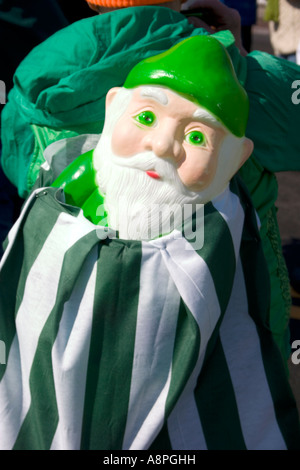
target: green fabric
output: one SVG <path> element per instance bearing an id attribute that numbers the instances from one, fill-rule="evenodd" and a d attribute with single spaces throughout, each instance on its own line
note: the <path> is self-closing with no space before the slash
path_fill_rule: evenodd
<path id="1" fill-rule="evenodd" d="M 131 68 L 143 59 L 165 51 L 186 37 L 207 33 L 201 29 L 195 29 L 189 24 L 184 16 L 167 8 L 147 7 L 125 9 L 81 20 L 59 31 L 33 50 L 19 66 L 14 78 L 15 85 L 8 97 L 8 102 L 2 112 L 2 166 L 7 176 L 18 188 L 20 196 L 26 197 L 31 189 L 43 158 L 41 149 L 36 147 L 35 137 L 29 125 L 37 125 L 42 133 L 47 134 L 47 129 L 53 134 L 62 130 L 64 134 L 71 131 L 79 134 L 85 132 L 94 132 L 95 123 L 99 123 L 98 132 L 101 132 L 105 114 L 105 97 L 109 89 L 114 86 L 122 86 Z M 231 33 L 222 31 L 216 35 L 228 49 L 234 58 L 239 57 Z M 245 68 L 241 65 L 239 69 L 245 78 Z M 44 139 L 49 139 L 45 134 Z"/>
<path id="2" fill-rule="evenodd" d="M 262 245 L 266 259 L 269 260 L 267 264 L 270 276 L 271 287 L 270 326 L 277 344 L 281 351 L 284 358 L 288 357 L 290 353 L 289 338 L 289 330 L 288 326 L 289 322 L 291 303 L 289 281 L 287 268 L 283 257 L 279 230 L 277 221 L 276 210 L 274 204 L 277 198 L 277 183 L 275 175 L 263 168 L 253 156 L 243 166 L 238 173 L 246 184 L 251 195 L 251 198 L 258 213 L 261 225 L 260 234 L 262 241 Z"/>
<path id="3" fill-rule="evenodd" d="M 163 53 L 142 61 L 131 70 L 124 84 L 124 88 L 132 88 L 142 85 L 152 85 L 164 86 L 186 96 L 211 113 L 229 129 L 231 133 L 239 137 L 244 136 L 247 123 L 249 104 L 247 95 L 238 81 L 229 56 L 224 48 L 214 37 L 198 36 L 186 40 Z"/>
<path id="4" fill-rule="evenodd" d="M 289 338 L 289 331 L 288 327 L 291 304 L 288 273 L 282 254 L 279 229 L 278 228 L 275 209 L 272 203 L 259 205 L 264 197 L 269 193 L 268 201 L 272 201 L 275 192 L 276 197 L 276 180 L 273 174 L 269 172 L 269 178 L 263 177 L 263 168 L 252 156 L 239 172 L 243 180 L 247 180 L 251 191 L 253 201 L 260 215 L 261 226 L 260 235 L 262 239 L 262 245 L 268 264 L 271 286 L 270 325 L 276 342 L 284 359 L 290 355 Z M 61 173 L 59 177 L 52 183 L 51 169 L 41 174 L 41 180 L 38 186 L 45 186 L 50 185 L 64 189 L 66 202 L 81 207 L 86 218 L 96 224 L 106 225 L 107 215 L 104 209 L 104 201 L 96 186 L 95 179 L 95 174 L 92 164 L 92 150 L 79 157 Z M 222 286 L 221 278 L 218 285 Z M 95 214 L 95 207 L 99 209 Z"/>
<path id="5" fill-rule="evenodd" d="M 249 116 L 246 135 L 253 140 L 255 148 L 253 154 L 260 165 L 269 172 L 300 171 L 300 141 L 298 137 L 299 127 L 299 107 L 293 103 L 291 98 L 293 91 L 292 84 L 300 75 L 300 67 L 296 64 L 260 51 L 254 51 L 246 57 L 247 65 L 247 75 L 245 86 L 250 102 Z"/>
<path id="6" fill-rule="evenodd" d="M 77 208 L 64 204 L 55 188 L 40 189 L 29 198 L 9 243 L 0 271 L 0 330 L 7 349 L 7 363 L 0 366 L 0 449 L 41 450 L 141 450 L 150 448 L 164 450 L 268 450 L 299 449 L 300 433 L 297 409 L 279 354 L 268 327 L 269 283 L 253 206 L 239 178 L 233 178 L 224 200 L 220 199 L 221 214 L 215 202 L 204 205 L 204 226 L 207 233 L 202 247 L 194 251 L 184 236 L 168 236 L 151 243 L 107 237 L 104 230 L 88 222 Z"/>
<path id="7" fill-rule="evenodd" d="M 204 30 L 193 28 L 182 15 L 165 8 L 147 7 L 125 9 L 79 21 L 58 32 L 34 49 L 20 65 L 14 77 L 15 85 L 2 112 L 2 164 L 7 177 L 18 187 L 19 195 L 26 198 L 36 179 L 43 157 L 43 149 L 38 144 L 30 126 L 36 126 L 46 142 L 74 134 L 100 132 L 104 121 L 105 95 L 111 87 L 122 85 L 132 67 L 142 59 L 163 52 L 186 37 L 207 34 Z M 299 72 L 298 66 L 261 52 L 253 52 L 245 58 L 240 56 L 231 34 L 226 30 L 215 35 L 227 48 L 233 61 L 237 75 L 245 87 L 249 97 L 250 109 L 247 135 L 255 141 L 254 155 L 263 166 L 271 171 L 300 170 L 299 154 L 300 146 L 297 136 L 298 109 L 291 101 L 291 84 Z M 289 158 L 286 158 L 285 141 L 289 141 Z"/>
<path id="8" fill-rule="evenodd" d="M 21 64 L 14 77 L 15 86 L 8 96 L 8 102 L 2 111 L 2 165 L 7 176 L 16 185 L 21 196 L 27 197 L 40 171 L 40 166 L 44 161 L 43 152 L 45 146 L 58 139 L 83 133 L 100 133 L 104 121 L 106 93 L 112 86 L 122 86 L 132 67 L 143 59 L 165 51 L 183 39 L 191 36 L 207 34 L 203 29 L 194 29 L 182 15 L 165 8 L 149 7 L 140 7 L 125 9 L 79 21 L 58 32 L 33 50 Z M 255 51 L 242 58 L 235 46 L 232 34 L 225 30 L 215 35 L 226 47 L 232 59 L 237 75 L 247 92 L 250 105 L 246 135 L 254 141 L 254 152 L 240 173 L 248 188 L 262 223 L 263 244 L 269 267 L 277 260 L 277 267 L 273 269 L 271 275 L 276 287 L 272 293 L 274 306 L 278 297 L 285 298 L 287 291 L 282 291 L 284 283 L 279 276 L 278 266 L 283 264 L 282 253 L 276 254 L 269 239 L 278 239 L 275 245 L 280 246 L 277 223 L 273 207 L 277 197 L 277 182 L 272 172 L 300 170 L 299 108 L 291 101 L 291 85 L 299 76 L 300 66 L 259 51 Z M 279 315 L 275 307 L 271 315 L 284 336 L 287 330 L 286 308 Z M 266 228 L 268 212 L 273 218 L 273 232 Z M 288 141 L 288 153 L 286 147 Z"/>
<path id="9" fill-rule="evenodd" d="M 265 9 L 264 18 L 265 21 L 271 21 L 278 22 L 279 20 L 279 0 L 267 0 L 267 4 Z"/>

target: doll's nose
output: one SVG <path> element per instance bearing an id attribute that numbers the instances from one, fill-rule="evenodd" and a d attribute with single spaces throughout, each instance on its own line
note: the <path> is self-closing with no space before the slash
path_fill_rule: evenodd
<path id="1" fill-rule="evenodd" d="M 152 135 L 149 139 L 148 143 L 153 151 L 157 157 L 164 158 L 169 158 L 173 159 L 177 161 L 179 160 L 182 152 L 182 147 L 180 143 L 173 133 L 170 132 L 166 133 L 156 133 Z"/>

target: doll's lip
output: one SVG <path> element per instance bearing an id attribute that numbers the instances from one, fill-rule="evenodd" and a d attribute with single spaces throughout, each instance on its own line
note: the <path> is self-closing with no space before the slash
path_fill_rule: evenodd
<path id="1" fill-rule="evenodd" d="M 146 174 L 150 177 L 154 179 L 160 179 L 160 175 L 155 171 L 153 170 L 149 170 L 145 172 L 147 173 Z"/>

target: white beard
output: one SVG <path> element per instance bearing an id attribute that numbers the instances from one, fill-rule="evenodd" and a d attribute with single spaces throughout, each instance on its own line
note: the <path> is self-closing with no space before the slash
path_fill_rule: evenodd
<path id="1" fill-rule="evenodd" d="M 108 225 L 119 232 L 119 236 L 124 239 L 149 240 L 171 232 L 176 228 L 180 229 L 186 217 L 190 217 L 195 210 L 196 204 L 201 202 L 197 193 L 188 191 L 181 182 L 172 163 L 157 157 L 151 152 L 145 152 L 129 158 L 115 156 L 111 150 L 111 145 L 102 142 L 103 146 L 98 144 L 97 151 L 97 180 L 101 193 L 105 195 L 105 208 L 108 214 Z M 161 176 L 161 180 L 157 180 L 148 176 L 144 171 L 154 169 Z M 185 208 L 189 204 L 189 211 Z"/>

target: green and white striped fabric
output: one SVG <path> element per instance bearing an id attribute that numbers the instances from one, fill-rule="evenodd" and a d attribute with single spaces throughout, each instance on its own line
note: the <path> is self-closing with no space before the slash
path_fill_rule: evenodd
<path id="1" fill-rule="evenodd" d="M 108 232 L 85 219 L 80 210 L 60 202 L 58 189 L 52 188 L 39 189 L 31 195 L 11 232 L 0 270 L 0 340 L 6 344 L 6 364 L 0 364 L 0 449 L 86 449 L 109 450 L 169 449 L 180 450 L 215 449 L 300 449 L 299 424 L 296 406 L 287 381 L 280 354 L 273 342 L 267 323 L 269 297 L 267 272 L 262 255 L 255 216 L 238 181 L 234 180 L 229 191 L 204 207 L 204 245 L 196 250 L 179 231 L 149 242 L 126 241 L 108 237 Z"/>

